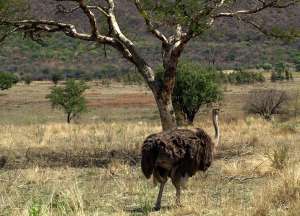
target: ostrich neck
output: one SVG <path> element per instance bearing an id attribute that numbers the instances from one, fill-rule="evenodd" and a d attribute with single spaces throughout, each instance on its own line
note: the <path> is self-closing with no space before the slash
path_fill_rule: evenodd
<path id="1" fill-rule="evenodd" d="M 216 148 L 219 144 L 220 138 L 220 132 L 218 120 L 218 115 L 213 115 L 213 123 L 215 131 L 215 143 L 216 147 L 215 145 Z"/>

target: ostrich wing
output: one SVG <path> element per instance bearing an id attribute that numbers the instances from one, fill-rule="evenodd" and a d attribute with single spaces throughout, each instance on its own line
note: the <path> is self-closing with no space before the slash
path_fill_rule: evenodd
<path id="1" fill-rule="evenodd" d="M 195 131 L 183 129 L 174 130 L 172 138 L 172 142 L 177 150 L 177 152 L 181 150 L 181 154 L 176 154 L 178 161 L 177 163 L 182 176 L 186 173 L 190 176 L 193 176 L 196 172 L 200 170 L 205 172 L 210 165 L 211 165 L 212 161 L 212 148 L 213 144 L 211 139 L 209 135 L 203 130 L 197 128 Z"/>
<path id="2" fill-rule="evenodd" d="M 142 149 L 142 157 L 141 164 L 142 170 L 146 178 L 150 178 L 156 165 L 167 170 L 171 170 L 175 166 L 179 167 L 181 172 L 182 176 L 187 173 L 191 176 L 195 174 L 196 171 L 201 170 L 205 171 L 210 165 L 212 160 L 212 142 L 210 137 L 201 129 L 196 129 L 196 131 L 193 131 L 185 129 L 176 129 L 171 131 L 158 133 L 148 136 L 144 142 Z"/>

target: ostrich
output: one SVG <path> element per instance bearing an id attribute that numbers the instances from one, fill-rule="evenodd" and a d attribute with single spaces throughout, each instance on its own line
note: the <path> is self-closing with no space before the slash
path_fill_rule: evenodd
<path id="1" fill-rule="evenodd" d="M 219 109 L 213 109 L 212 113 L 214 129 L 215 129 L 215 139 L 213 142 L 211 138 L 203 129 L 197 128 L 192 130 L 184 129 L 176 129 L 153 134 L 147 137 L 144 142 L 142 148 L 142 156 L 141 165 L 143 173 L 148 180 L 153 174 L 153 182 L 155 183 L 160 182 L 160 188 L 154 210 L 159 210 L 161 207 L 161 200 L 164 187 L 169 177 L 176 189 L 176 205 L 181 206 L 180 201 L 181 187 L 184 187 L 188 178 L 193 176 L 198 171 L 206 171 L 211 164 L 220 139 L 220 134 L 218 120 Z"/>

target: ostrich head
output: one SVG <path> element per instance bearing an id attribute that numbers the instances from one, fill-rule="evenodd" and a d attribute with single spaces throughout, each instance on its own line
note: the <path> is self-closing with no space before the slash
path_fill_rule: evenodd
<path id="1" fill-rule="evenodd" d="M 216 148 L 218 147 L 220 140 L 220 131 L 218 119 L 220 110 L 219 108 L 214 108 L 212 111 L 212 115 L 213 125 L 215 130 L 214 145 L 215 143 L 214 149 L 214 153 L 216 152 Z"/>

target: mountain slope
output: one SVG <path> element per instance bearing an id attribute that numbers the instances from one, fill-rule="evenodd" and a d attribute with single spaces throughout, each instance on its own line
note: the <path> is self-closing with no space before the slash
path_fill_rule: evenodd
<path id="1" fill-rule="evenodd" d="M 41 46 L 29 40 L 18 37 L 12 38 L 1 47 L 0 54 L 0 71 L 10 71 L 20 73 L 28 73 L 35 74 L 35 77 L 44 77 L 48 74 L 54 71 L 60 71 L 78 73 L 93 73 L 100 74 L 118 73 L 122 71 L 134 70 L 134 68 L 124 60 L 120 56 L 116 51 L 106 47 L 107 58 L 105 54 L 103 46 L 95 47 L 93 44 L 72 39 L 66 37 L 61 34 L 56 34 L 45 38 L 46 46 Z M 224 19 L 219 21 L 213 29 L 200 38 L 189 44 L 184 53 L 183 58 L 187 58 L 206 63 L 214 61 L 218 66 L 223 68 L 244 67 L 254 67 L 258 64 L 266 62 L 275 63 L 279 61 L 293 62 L 293 57 L 300 49 L 300 44 L 299 40 L 292 43 L 287 43 L 280 41 L 270 40 L 261 34 L 236 21 L 228 19 Z M 147 32 L 143 22 L 130 1 L 117 0 L 118 17 L 121 26 L 136 42 L 144 57 L 153 65 L 160 64 L 160 43 Z M 87 18 L 79 11 L 71 15 L 64 15 L 56 13 L 56 2 L 49 0 L 42 1 L 36 0 L 30 0 L 32 15 L 37 18 L 49 18 L 62 21 L 75 23 L 82 30 L 89 30 Z M 264 20 L 270 26 L 292 26 L 298 29 L 300 28 L 300 7 L 293 7 L 293 8 L 282 10 L 270 10 L 265 12 L 258 17 L 259 20 Z M 246 7 L 249 1 L 242 1 L 243 2 L 235 7 Z M 139 29 L 138 33 L 135 29 Z"/>

